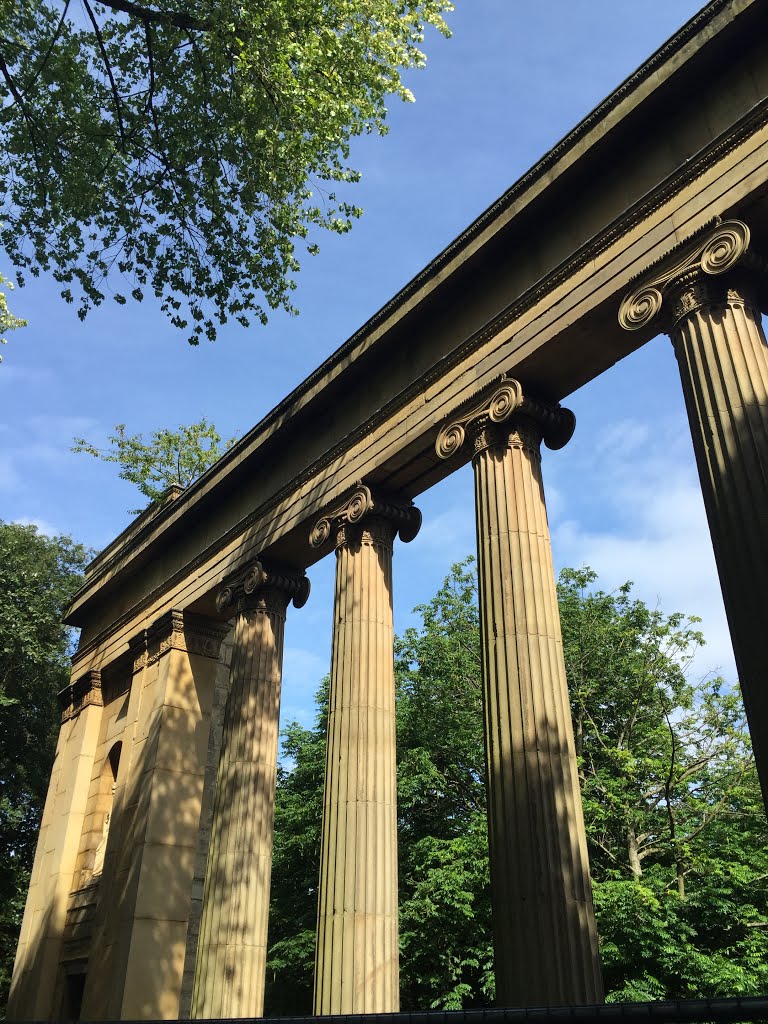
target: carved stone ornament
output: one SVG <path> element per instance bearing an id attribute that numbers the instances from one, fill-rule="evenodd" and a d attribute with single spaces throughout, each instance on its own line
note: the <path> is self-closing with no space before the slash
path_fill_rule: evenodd
<path id="1" fill-rule="evenodd" d="M 536 442 L 542 437 L 548 448 L 555 450 L 563 447 L 570 439 L 575 428 L 575 416 L 570 410 L 562 408 L 558 403 L 550 403 L 527 397 L 519 381 L 503 375 L 498 381 L 490 396 L 472 404 L 464 411 L 456 415 L 441 428 L 435 443 L 436 454 L 442 459 L 450 459 L 463 447 L 469 430 L 477 437 L 483 435 L 484 441 L 479 447 L 487 447 L 490 440 L 487 436 L 488 428 L 507 424 L 507 434 L 516 429 L 523 435 L 527 434 L 526 423 L 538 428 Z"/>
<path id="2" fill-rule="evenodd" d="M 402 500 L 374 492 L 366 485 L 359 483 L 350 497 L 340 505 L 317 520 L 310 532 L 309 539 L 310 545 L 315 548 L 321 548 L 329 542 L 334 533 L 337 537 L 346 527 L 361 524 L 363 520 L 375 518 L 381 520 L 387 520 L 394 528 L 403 542 L 408 543 L 416 537 L 421 526 L 421 512 L 408 499 Z"/>
<path id="3" fill-rule="evenodd" d="M 221 643 L 229 630 L 226 625 L 201 615 L 176 609 L 172 609 L 155 620 L 150 627 L 134 637 L 129 642 L 129 650 L 132 656 L 134 673 L 155 662 L 171 649 L 218 660 Z"/>
<path id="4" fill-rule="evenodd" d="M 701 279 L 701 275 L 716 277 L 730 270 L 738 263 L 748 268 L 763 264 L 750 249 L 751 237 L 749 227 L 739 220 L 728 220 L 718 224 L 701 240 L 674 264 L 661 271 L 649 275 L 624 298 L 619 311 L 619 321 L 624 330 L 633 331 L 647 326 L 661 310 L 665 294 L 671 289 L 683 283 L 693 283 Z"/>
<path id="5" fill-rule="evenodd" d="M 102 707 L 103 703 L 101 684 L 101 672 L 97 670 L 90 670 L 59 692 L 58 696 L 62 723 L 78 716 L 85 707 L 92 705 Z"/>
<path id="6" fill-rule="evenodd" d="M 271 611 L 270 602 L 274 598 L 275 610 L 284 612 L 287 602 L 291 599 L 295 608 L 302 608 L 308 599 L 310 591 L 310 582 L 302 570 L 264 565 L 258 558 L 232 575 L 224 584 L 216 596 L 216 607 L 220 613 L 244 609 L 250 606 L 258 607 L 262 606 Z"/>

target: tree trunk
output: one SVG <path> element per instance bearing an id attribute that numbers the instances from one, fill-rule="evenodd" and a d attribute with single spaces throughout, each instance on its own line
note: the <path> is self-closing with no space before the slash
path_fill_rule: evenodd
<path id="1" fill-rule="evenodd" d="M 634 880 L 639 881 L 642 876 L 642 870 L 638 844 L 636 834 L 634 829 L 630 824 L 626 831 L 626 838 L 629 866 Z"/>

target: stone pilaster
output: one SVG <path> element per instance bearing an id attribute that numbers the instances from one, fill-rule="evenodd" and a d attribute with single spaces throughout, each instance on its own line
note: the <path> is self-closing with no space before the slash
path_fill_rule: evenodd
<path id="1" fill-rule="evenodd" d="M 205 751 L 219 648 L 227 629 L 220 621 L 179 609 L 172 609 L 158 617 L 128 643 L 134 673 L 122 720 L 121 740 L 123 744 L 99 889 L 101 894 L 95 912 L 82 1011 L 83 1020 L 178 1019 L 178 1014 L 205 764 Z"/>
<path id="2" fill-rule="evenodd" d="M 463 445 L 468 431 L 473 440 L 488 800 L 489 830 L 497 1001 L 502 1006 L 599 1002 L 602 996 L 599 956 L 551 551 L 540 465 L 540 442 L 557 449 L 568 441 L 575 425 L 572 414 L 558 406 L 529 399 L 518 382 L 504 377 L 489 398 L 472 407 L 441 429 L 436 446 L 438 455 L 447 459 Z"/>
<path id="3" fill-rule="evenodd" d="M 395 711 L 392 600 L 392 549 L 396 532 L 405 542 L 414 538 L 420 525 L 420 514 L 410 503 L 382 500 L 362 485 L 345 504 L 317 522 L 309 538 L 314 547 L 322 547 L 335 536 L 337 559 L 318 915 L 314 1013 L 323 1014 L 396 1012 L 399 1008 L 397 877 Z"/>
<path id="4" fill-rule="evenodd" d="M 219 611 L 237 610 L 231 669 L 231 686 L 226 709 L 208 857 L 191 1011 L 193 1018 L 251 1018 L 263 1015 L 280 699 L 285 613 L 290 598 L 300 608 L 309 595 L 309 583 L 303 573 L 267 568 L 257 561 L 240 580 L 228 583 L 217 596 Z"/>
<path id="5" fill-rule="evenodd" d="M 768 630 L 768 374 L 768 353 L 757 294 L 765 282 L 765 266 L 753 249 L 748 226 L 738 221 L 726 221 L 712 228 L 668 269 L 651 275 L 628 295 L 621 306 L 620 321 L 627 330 L 646 326 L 660 311 L 659 324 L 669 333 L 676 354 L 706 511 L 764 798 L 768 805 L 768 700 L 765 641 Z"/>

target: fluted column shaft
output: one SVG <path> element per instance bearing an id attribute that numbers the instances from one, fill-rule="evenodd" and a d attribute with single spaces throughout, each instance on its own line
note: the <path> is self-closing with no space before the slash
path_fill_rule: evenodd
<path id="1" fill-rule="evenodd" d="M 528 396 L 519 381 L 504 376 L 494 392 L 471 407 L 464 406 L 440 429 L 435 446 L 439 458 L 452 459 L 470 436 L 473 440 L 489 831 L 497 1004 L 504 1006 L 593 1003 L 602 1000 L 602 983 L 556 590 L 540 465 L 540 444 L 561 449 L 571 437 L 575 423 L 572 412 Z"/>
<path id="2" fill-rule="evenodd" d="M 226 710 L 206 875 L 204 899 L 196 963 L 192 1008 L 192 1018 L 249 1018 L 262 1016 L 263 1012 L 280 699 L 285 613 L 289 595 L 284 590 L 264 589 L 238 612 L 231 668 L 231 687 Z"/>
<path id="3" fill-rule="evenodd" d="M 392 596 L 392 552 L 395 527 L 389 520 L 374 518 L 339 528 L 336 552 L 336 579 L 318 916 L 314 1013 L 321 1014 L 393 1012 L 399 1009 L 397 885 L 395 721 Z"/>
<path id="4" fill-rule="evenodd" d="M 768 633 L 768 348 L 751 280 L 737 270 L 715 279 L 694 273 L 676 283 L 672 293 L 673 326 L 670 333 L 677 358 L 707 516 L 764 798 L 768 805 L 768 660 L 765 644 Z"/>
<path id="5" fill-rule="evenodd" d="M 662 312 L 677 358 L 697 465 L 764 800 L 768 808 L 768 700 L 765 638 L 768 633 L 768 381 L 768 354 L 757 295 L 761 291 L 764 305 L 768 264 L 754 245 L 748 224 L 731 218 L 713 225 L 681 246 L 641 279 L 622 301 L 618 321 L 629 331 L 645 328 Z"/>
<path id="6" fill-rule="evenodd" d="M 541 435 L 535 424 L 521 416 L 510 421 L 511 429 L 486 428 L 478 438 L 474 462 L 488 796 L 488 807 L 497 1002 L 504 1006 L 596 1002 L 603 999 L 595 921 L 551 551 L 540 466 L 539 444 Z"/>

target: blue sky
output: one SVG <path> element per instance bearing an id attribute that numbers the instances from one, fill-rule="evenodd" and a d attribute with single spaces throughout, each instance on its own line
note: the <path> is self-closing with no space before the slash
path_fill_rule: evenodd
<path id="1" fill-rule="evenodd" d="M 305 258 L 295 297 L 301 316 L 275 315 L 267 328 L 222 330 L 218 342 L 191 349 L 151 302 L 121 307 L 109 302 L 81 324 L 49 279 L 35 282 L 13 295 L 13 310 L 29 319 L 29 327 L 10 336 L 0 368 L 0 519 L 35 522 L 48 532 L 65 532 L 99 549 L 125 526 L 138 495 L 110 466 L 68 451 L 74 434 L 99 443 L 117 421 L 138 433 L 209 417 L 225 435 L 244 433 L 701 7 L 695 0 L 603 0 L 457 0 L 448 42 L 432 33 L 426 41 L 427 69 L 410 76 L 416 104 L 391 104 L 389 137 L 360 139 L 352 155 L 364 178 L 352 193 L 366 214 L 347 237 L 322 239 L 321 255 Z M 630 578 L 646 602 L 701 616 L 708 644 L 692 667 L 696 677 L 715 669 L 734 682 L 735 673 L 671 344 L 662 336 L 568 399 L 577 416 L 577 432 L 565 450 L 544 455 L 545 483 L 557 566 L 590 564 L 607 590 Z M 395 617 L 398 630 L 412 622 L 412 606 L 431 597 L 452 563 L 475 549 L 471 470 L 465 468 L 418 500 L 425 517 L 421 535 L 409 546 L 399 545 L 395 554 Z M 283 718 L 312 719 L 311 696 L 330 659 L 333 558 L 311 568 L 313 594 L 306 608 L 288 613 Z"/>

